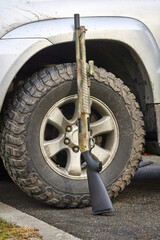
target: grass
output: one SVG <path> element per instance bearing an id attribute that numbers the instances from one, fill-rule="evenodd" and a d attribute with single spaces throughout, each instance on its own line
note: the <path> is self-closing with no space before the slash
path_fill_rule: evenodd
<path id="1" fill-rule="evenodd" d="M 42 239 L 42 238 L 39 234 L 37 229 L 29 227 L 30 226 L 21 227 L 14 225 L 10 224 L 6 222 L 1 219 L 0 220 L 0 240 L 3 240 L 11 238 L 17 240 L 21 240 L 26 239 L 24 240 L 31 238 L 35 238 Z"/>

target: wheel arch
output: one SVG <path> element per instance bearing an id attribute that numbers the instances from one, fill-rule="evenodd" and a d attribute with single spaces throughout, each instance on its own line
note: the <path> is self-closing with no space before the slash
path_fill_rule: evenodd
<path id="1" fill-rule="evenodd" d="M 86 40 L 87 56 L 87 60 L 93 59 L 96 66 L 105 68 L 108 71 L 114 73 L 117 77 L 122 78 L 124 82 L 131 90 L 137 98 L 137 99 L 142 109 L 146 103 L 154 103 L 153 91 L 149 77 L 145 67 L 136 52 L 129 46 L 123 43 L 116 41 L 106 40 L 102 40 L 98 39 L 96 40 Z M 0 83 L 3 89 L 4 83 L 7 85 L 5 94 L 3 97 L 9 92 L 13 82 L 17 78 L 16 82 L 19 81 L 25 80 L 25 75 L 29 76 L 36 71 L 48 65 L 66 63 L 71 62 L 75 62 L 75 55 L 74 42 L 66 42 L 58 44 L 53 45 L 45 39 L 40 40 L 36 39 L 29 41 L 24 40 L 20 39 L 21 40 L 15 41 L 16 45 L 23 44 L 23 41 L 27 42 L 27 50 L 26 50 L 16 58 L 14 59 L 16 64 L 12 64 L 10 68 Z M 141 95 L 138 91 L 139 85 L 141 85 L 142 90 Z M 13 43 L 9 41 L 9 45 Z"/>

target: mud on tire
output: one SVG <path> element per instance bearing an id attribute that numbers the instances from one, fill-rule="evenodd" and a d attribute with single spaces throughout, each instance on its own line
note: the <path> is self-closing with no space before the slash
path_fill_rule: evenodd
<path id="1" fill-rule="evenodd" d="M 45 162 L 40 146 L 39 137 L 40 127 L 46 113 L 57 101 L 70 95 L 76 94 L 76 69 L 75 64 L 64 64 L 43 69 L 32 76 L 15 94 L 7 109 L 4 113 L 4 126 L 2 131 L 1 144 L 1 155 L 6 169 L 11 177 L 20 188 L 30 196 L 47 204 L 53 205 L 57 207 L 83 207 L 90 204 L 90 200 L 87 183 L 87 179 L 81 179 L 80 182 L 76 179 L 70 179 L 58 174 Z M 112 74 L 101 68 L 95 67 L 95 76 L 92 84 L 91 95 L 103 102 L 111 109 L 116 119 L 119 130 L 119 144 L 111 164 L 100 174 L 108 190 L 111 197 L 115 197 L 121 191 L 129 184 L 137 169 L 140 160 L 144 142 L 144 124 L 142 118 L 143 117 L 135 97 L 119 78 L 117 78 Z"/>

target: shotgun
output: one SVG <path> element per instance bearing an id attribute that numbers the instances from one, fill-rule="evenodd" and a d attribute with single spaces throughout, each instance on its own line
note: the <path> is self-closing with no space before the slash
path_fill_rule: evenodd
<path id="1" fill-rule="evenodd" d="M 86 30 L 84 26 L 80 26 L 80 18 L 79 14 L 74 14 L 75 34 L 76 56 L 77 74 L 77 78 L 78 100 L 78 114 L 77 118 L 78 130 L 78 136 L 79 148 L 81 152 L 82 157 L 87 164 L 87 170 L 88 184 L 91 198 L 91 202 L 93 214 L 101 214 L 110 212 L 114 211 L 112 204 L 107 191 L 103 183 L 99 173 L 102 169 L 102 163 L 93 159 L 91 153 L 91 143 L 92 139 L 90 127 L 90 117 L 91 113 L 90 98 L 90 87 L 91 81 L 90 81 L 94 74 L 94 61 L 89 61 L 88 65 L 86 62 L 86 57 L 85 36 Z"/>

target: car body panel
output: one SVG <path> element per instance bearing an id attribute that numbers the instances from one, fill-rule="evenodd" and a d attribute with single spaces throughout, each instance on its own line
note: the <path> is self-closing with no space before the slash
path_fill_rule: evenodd
<path id="1" fill-rule="evenodd" d="M 160 37 L 159 33 L 160 21 L 160 0 L 154 0 L 154 2 L 149 0 L 120 0 L 98 0 L 100 1 L 95 0 L 89 1 L 83 0 L 79 1 L 69 0 L 27 0 L 0 0 L 0 9 L 4 9 L 0 13 L 0 37 L 4 36 L 5 34 L 19 26 L 32 22 L 34 22 L 51 19 L 60 19 L 71 18 L 76 13 L 80 13 L 81 17 L 103 17 L 107 16 L 124 17 L 128 17 L 136 19 L 142 22 L 150 29 L 160 47 Z"/>

